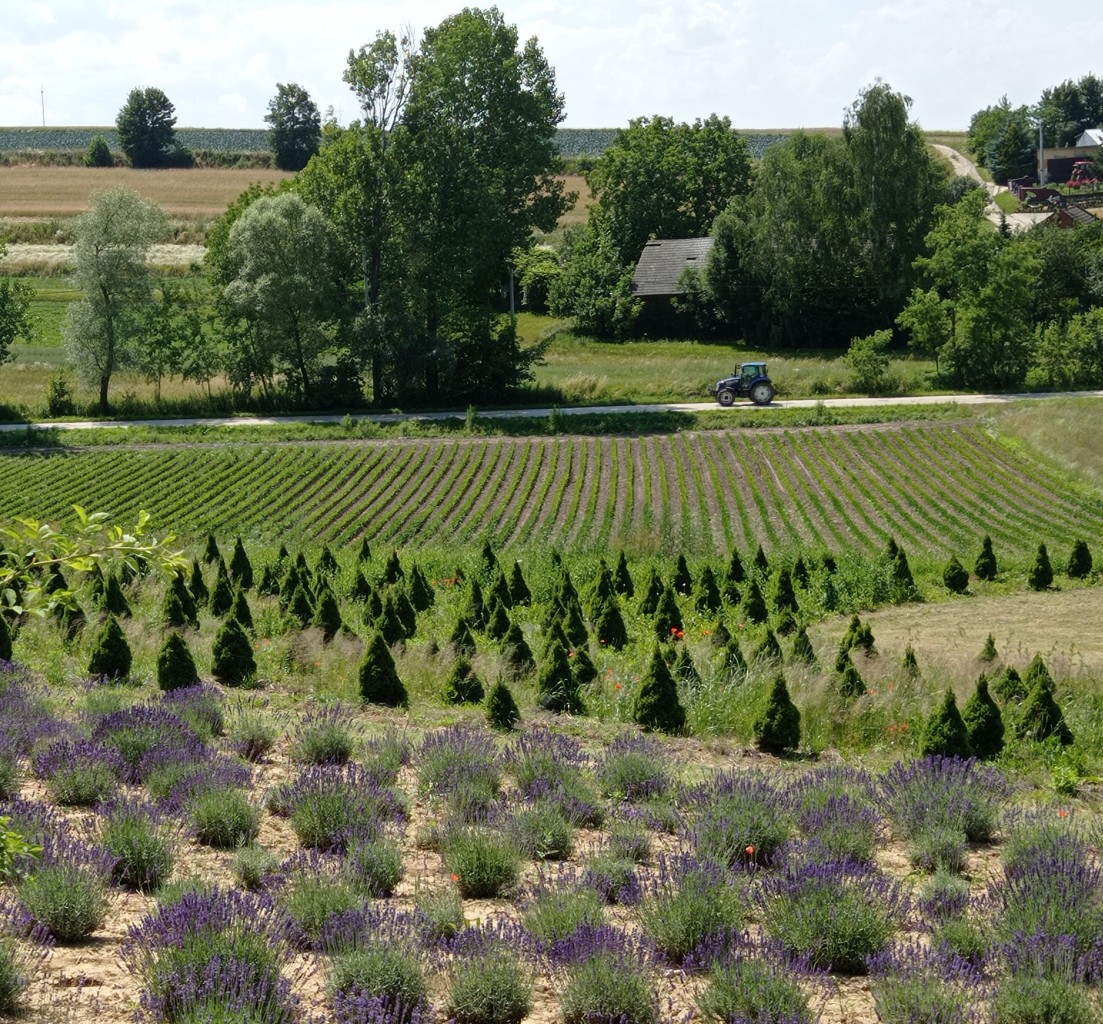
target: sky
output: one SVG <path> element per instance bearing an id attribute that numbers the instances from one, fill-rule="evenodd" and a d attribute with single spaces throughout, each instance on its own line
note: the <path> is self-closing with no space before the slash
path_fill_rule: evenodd
<path id="1" fill-rule="evenodd" d="M 1035 103 L 1044 88 L 1091 72 L 1103 76 L 1103 17 L 1093 2 L 1067 4 L 1058 9 L 1023 0 L 609 0 L 499 0 L 498 8 L 524 39 L 536 36 L 566 98 L 566 127 L 618 127 L 639 116 L 662 115 L 686 122 L 715 113 L 728 116 L 736 127 L 753 129 L 837 126 L 862 89 L 879 79 L 913 99 L 912 116 L 926 130 L 963 130 L 974 112 L 1007 95 L 1014 105 Z M 358 116 L 356 101 L 341 79 L 349 50 L 371 42 L 378 30 L 431 27 L 463 8 L 464 0 L 409 0 L 405 3 L 332 0 L 6 0 L 0 28 L 0 126 L 112 125 L 131 88 L 157 86 L 175 105 L 178 127 L 265 128 L 263 118 L 278 83 L 297 83 L 343 124 Z"/>

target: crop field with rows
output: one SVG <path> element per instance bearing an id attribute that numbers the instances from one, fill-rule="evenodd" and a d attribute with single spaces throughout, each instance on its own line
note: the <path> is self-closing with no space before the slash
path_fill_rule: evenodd
<path id="1" fill-rule="evenodd" d="M 296 538 L 342 546 L 365 536 L 387 545 L 475 544 L 487 539 L 508 549 L 550 543 L 567 550 L 596 552 L 619 546 L 639 553 L 684 551 L 697 557 L 756 547 L 868 552 L 883 548 L 890 534 L 918 555 L 938 560 L 971 549 L 986 532 L 1014 559 L 1027 560 L 1040 540 L 1062 547 L 1103 534 L 1103 504 L 1061 474 L 994 440 L 979 426 L 925 423 L 833 429 L 685 433 L 666 436 L 481 438 L 219 446 L 123 447 L 78 451 L 40 451 L 0 456 L 0 516 L 63 517 L 73 503 L 128 518 L 144 507 L 157 523 L 186 534 L 232 530 L 263 541 Z"/>

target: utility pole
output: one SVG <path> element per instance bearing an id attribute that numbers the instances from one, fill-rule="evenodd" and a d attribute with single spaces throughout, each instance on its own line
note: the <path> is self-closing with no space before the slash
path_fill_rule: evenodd
<path id="1" fill-rule="evenodd" d="M 44 87 L 40 86 L 40 95 L 42 115 L 42 126 L 45 127 L 46 125 L 45 115 L 44 100 Z"/>

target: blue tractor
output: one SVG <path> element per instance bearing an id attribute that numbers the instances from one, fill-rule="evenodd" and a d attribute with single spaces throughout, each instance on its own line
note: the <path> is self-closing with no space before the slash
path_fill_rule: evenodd
<path id="1" fill-rule="evenodd" d="M 737 367 L 734 375 L 721 380 L 713 387 L 709 387 L 709 392 L 714 395 L 721 406 L 729 407 L 734 404 L 736 398 L 749 398 L 756 405 L 764 406 L 771 403 L 775 395 L 775 389 L 768 375 L 766 363 L 743 363 Z"/>

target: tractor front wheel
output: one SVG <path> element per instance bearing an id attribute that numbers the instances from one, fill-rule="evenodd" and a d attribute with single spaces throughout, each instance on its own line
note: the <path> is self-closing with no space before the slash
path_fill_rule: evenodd
<path id="1" fill-rule="evenodd" d="M 717 400 L 720 405 L 725 407 L 729 407 L 733 405 L 736 397 L 734 391 L 725 387 L 717 393 Z"/>
<path id="2" fill-rule="evenodd" d="M 770 404 L 774 398 L 775 392 L 772 386 L 768 383 L 764 382 L 760 382 L 752 387 L 750 394 L 753 403 L 760 406 L 764 406 Z"/>

